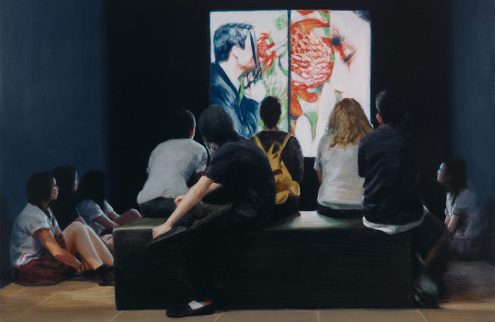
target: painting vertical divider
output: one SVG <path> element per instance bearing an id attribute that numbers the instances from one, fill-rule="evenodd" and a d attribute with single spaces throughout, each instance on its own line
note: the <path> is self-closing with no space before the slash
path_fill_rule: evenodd
<path id="1" fill-rule="evenodd" d="M 288 108 L 287 114 L 288 122 L 288 133 L 291 133 L 292 128 L 291 127 L 291 11 L 290 9 L 286 11 L 288 16 L 287 19 L 287 33 L 288 41 L 287 39 L 288 50 L 287 48 L 288 56 L 288 88 L 287 92 L 288 98 L 287 96 Z"/>

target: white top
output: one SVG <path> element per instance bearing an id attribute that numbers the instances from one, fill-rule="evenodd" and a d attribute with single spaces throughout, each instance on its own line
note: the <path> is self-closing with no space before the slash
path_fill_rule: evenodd
<path id="1" fill-rule="evenodd" d="M 41 229 L 49 229 L 55 237 L 58 226 L 58 223 L 50 209 L 48 209 L 48 216 L 39 208 L 29 203 L 28 202 L 16 219 L 13 228 L 11 236 L 10 253 L 11 262 L 12 266 L 19 268 L 23 265 L 33 260 L 41 257 L 44 253 L 44 249 L 40 240 L 34 237 L 34 233 Z"/>
<path id="2" fill-rule="evenodd" d="M 343 147 L 330 147 L 330 136 L 327 132 L 320 140 L 314 165 L 314 169 L 322 173 L 322 182 L 318 194 L 318 204 L 336 209 L 362 209 L 363 189 L 364 178 L 359 177 L 358 172 L 358 144 L 350 145 Z"/>
<path id="3" fill-rule="evenodd" d="M 454 216 L 461 216 L 464 222 L 457 230 L 454 237 L 462 237 L 473 238 L 477 237 L 482 233 L 484 226 L 481 219 L 480 210 L 477 200 L 476 195 L 468 189 L 463 189 L 454 201 L 453 195 L 449 192 L 447 193 L 445 215 L 451 218 Z"/>
<path id="4" fill-rule="evenodd" d="M 192 175 L 205 170 L 207 161 L 207 154 L 206 150 L 203 146 L 191 139 L 172 139 L 159 144 L 152 152 L 148 164 L 148 177 L 143 188 L 139 193 L 137 197 L 137 203 L 141 204 L 158 197 L 173 198 L 184 194 L 188 191 L 187 182 Z"/>
<path id="5" fill-rule="evenodd" d="M 103 209 L 94 201 L 90 199 L 85 199 L 79 203 L 76 207 L 79 214 L 90 227 L 99 235 L 105 230 L 105 227 L 96 222 L 96 218 L 100 217 L 104 217 L 111 221 L 111 219 L 107 216 L 114 211 L 111 205 L 105 200 L 103 204 Z"/>

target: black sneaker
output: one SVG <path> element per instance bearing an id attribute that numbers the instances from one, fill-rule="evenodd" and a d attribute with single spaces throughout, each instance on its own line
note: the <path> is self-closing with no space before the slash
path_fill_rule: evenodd
<path id="1" fill-rule="evenodd" d="M 187 228 L 182 226 L 177 226 L 179 227 L 174 227 L 167 232 L 161 235 L 156 238 L 149 241 L 146 245 L 146 247 L 150 249 L 154 249 L 159 248 L 159 247 L 169 243 L 173 240 L 176 240 L 178 236 L 182 236 L 187 230 Z"/>
<path id="2" fill-rule="evenodd" d="M 99 286 L 113 286 L 114 284 L 114 278 L 113 267 L 100 266 L 95 272 L 96 272 L 96 280 Z"/>
<path id="3" fill-rule="evenodd" d="M 434 309 L 439 308 L 439 297 L 433 294 L 429 294 L 416 286 L 414 290 L 414 294 L 413 298 L 415 307 L 420 308 L 429 308 Z"/>

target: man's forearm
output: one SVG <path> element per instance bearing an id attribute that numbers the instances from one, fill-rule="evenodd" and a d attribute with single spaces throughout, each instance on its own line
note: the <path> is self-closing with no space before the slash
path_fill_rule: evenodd
<path id="1" fill-rule="evenodd" d="M 200 202 L 209 190 L 213 182 L 208 178 L 203 176 L 186 194 L 175 210 L 164 224 L 171 227 L 191 209 Z"/>

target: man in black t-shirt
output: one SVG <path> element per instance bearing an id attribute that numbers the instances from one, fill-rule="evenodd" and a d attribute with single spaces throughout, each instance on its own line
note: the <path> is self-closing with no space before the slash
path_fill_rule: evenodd
<path id="1" fill-rule="evenodd" d="M 270 165 L 262 152 L 251 142 L 242 140 L 234 130 L 231 118 L 223 109 L 216 107 L 209 107 L 199 117 L 199 129 L 211 156 L 211 161 L 204 174 L 194 186 L 183 196 L 176 198 L 177 207 L 165 223 L 154 228 L 152 245 L 164 242 L 171 237 L 182 233 L 186 249 L 185 254 L 188 264 L 189 276 L 196 292 L 196 300 L 175 308 L 169 308 L 166 313 L 170 317 L 178 317 L 214 313 L 209 284 L 209 277 L 205 275 L 208 249 L 213 238 L 216 240 L 234 232 L 244 231 L 257 228 L 267 222 L 274 205 L 275 185 Z M 221 204 L 208 204 L 201 202 L 205 196 L 221 190 L 228 196 Z"/>

